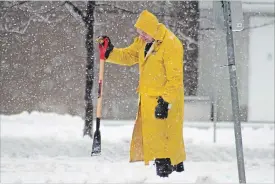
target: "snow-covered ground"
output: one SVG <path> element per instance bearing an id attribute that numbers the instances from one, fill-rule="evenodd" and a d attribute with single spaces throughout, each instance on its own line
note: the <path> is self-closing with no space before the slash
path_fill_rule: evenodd
<path id="1" fill-rule="evenodd" d="M 152 162 L 148 167 L 141 163 L 128 163 L 130 142 L 134 121 L 125 121 L 122 123 L 118 123 L 108 120 L 102 120 L 101 135 L 102 133 L 102 155 L 93 157 L 90 156 L 92 141 L 89 137 L 82 137 L 83 121 L 80 117 L 74 117 L 67 115 L 62 115 L 34 112 L 30 114 L 25 112 L 18 115 L 6 116 L 0 116 L 1 124 L 1 183 L 216 183 L 238 183 L 238 176 L 233 128 L 226 126 L 220 126 L 217 130 L 217 142 L 213 144 L 213 130 L 210 123 L 206 123 L 210 127 L 204 126 L 200 126 L 201 123 L 187 122 L 184 131 L 187 155 L 187 160 L 184 165 L 186 170 L 182 173 L 172 173 L 169 178 L 160 178 L 155 175 L 155 167 Z M 247 183 L 274 183 L 274 124 L 270 124 L 260 125 L 256 127 L 247 125 L 242 128 Z"/>

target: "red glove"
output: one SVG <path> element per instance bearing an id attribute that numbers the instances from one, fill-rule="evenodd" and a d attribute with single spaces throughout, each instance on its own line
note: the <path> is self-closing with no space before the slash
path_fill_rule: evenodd
<path id="1" fill-rule="evenodd" d="M 101 43 L 99 43 L 100 59 L 104 60 L 107 59 L 110 53 L 113 49 L 114 46 L 112 44 L 109 38 L 109 37 L 106 36 L 102 36 L 103 40 L 103 42 Z"/>

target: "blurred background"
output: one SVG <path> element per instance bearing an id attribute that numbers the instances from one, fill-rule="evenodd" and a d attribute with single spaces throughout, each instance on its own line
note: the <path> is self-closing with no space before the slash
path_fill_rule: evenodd
<path id="1" fill-rule="evenodd" d="M 85 111 L 85 70 L 87 59 L 87 51 L 85 47 L 87 29 L 83 21 L 70 4 L 59 1 L 0 1 L 0 8 L 0 86 L 1 114 L 15 114 L 28 111 L 54 112 L 60 114 L 69 114 L 84 117 Z M 115 47 L 125 47 L 130 44 L 137 35 L 134 28 L 134 24 L 141 10 L 147 9 L 152 12 L 170 29 L 182 40 L 185 50 L 184 66 L 185 102 L 185 119 L 189 121 L 208 121 L 213 119 L 213 113 L 218 121 L 232 121 L 232 111 L 228 69 L 227 64 L 227 53 L 225 32 L 217 27 L 214 20 L 212 1 L 123 1 L 119 2 L 111 1 L 100 1 L 95 3 L 94 15 L 94 38 L 100 35 L 108 35 Z M 234 33 L 241 121 L 250 122 L 274 122 L 274 0 L 244 0 L 243 4 L 244 26 L 243 31 Z M 134 119 L 136 114 L 138 97 L 135 91 L 138 83 L 138 66 L 127 67 L 107 63 L 105 67 L 103 103 L 103 119 L 127 120 Z M 94 78 L 94 104 L 96 104 L 99 60 L 97 46 L 94 42 L 95 49 Z M 86 15 L 87 1 L 71 1 L 71 3 Z"/>

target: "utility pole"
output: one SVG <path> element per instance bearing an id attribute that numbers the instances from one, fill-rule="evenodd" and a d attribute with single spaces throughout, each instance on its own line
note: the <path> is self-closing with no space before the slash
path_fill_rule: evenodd
<path id="1" fill-rule="evenodd" d="M 237 162 L 238 168 L 239 182 L 242 183 L 246 183 L 245 169 L 244 162 L 243 150 L 242 137 L 241 127 L 240 120 L 239 104 L 238 95 L 237 81 L 236 72 L 235 58 L 234 47 L 233 34 L 232 27 L 231 6 L 230 1 L 221 1 L 223 10 L 224 20 L 226 31 L 227 53 L 230 78 L 231 100 L 232 98 L 232 109 L 234 121 L 235 142 L 236 148 Z"/>

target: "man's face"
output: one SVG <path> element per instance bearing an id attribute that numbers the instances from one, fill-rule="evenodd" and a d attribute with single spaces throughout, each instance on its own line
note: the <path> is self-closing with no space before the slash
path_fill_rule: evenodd
<path id="1" fill-rule="evenodd" d="M 143 40 L 148 43 L 151 43 L 154 39 L 150 36 L 141 30 L 139 29 L 137 29 L 137 31 L 139 35 L 139 37 Z"/>

